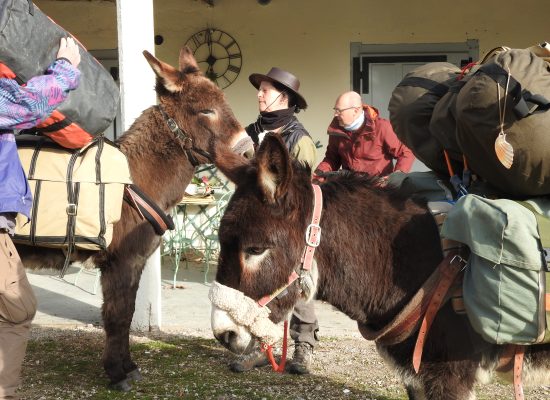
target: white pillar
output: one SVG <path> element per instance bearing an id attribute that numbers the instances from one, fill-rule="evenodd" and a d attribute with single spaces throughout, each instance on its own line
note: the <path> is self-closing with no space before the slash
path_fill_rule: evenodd
<path id="1" fill-rule="evenodd" d="M 119 53 L 119 72 L 120 80 L 122 125 L 125 131 L 139 115 L 145 109 L 156 103 L 156 94 L 153 89 L 155 82 L 154 74 L 142 54 L 143 50 L 147 50 L 154 55 L 154 33 L 153 0 L 117 0 L 118 49 Z M 141 278 L 136 300 L 136 307 L 131 328 L 137 330 L 149 330 L 161 327 L 161 270 L 160 251 L 158 248 L 147 262 Z"/>

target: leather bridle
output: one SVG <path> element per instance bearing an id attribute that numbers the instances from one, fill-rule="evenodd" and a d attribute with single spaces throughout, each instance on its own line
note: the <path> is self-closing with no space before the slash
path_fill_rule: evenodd
<path id="1" fill-rule="evenodd" d="M 314 259 L 314 252 L 320 243 L 321 233 L 320 221 L 322 212 L 323 204 L 322 191 L 318 185 L 312 184 L 314 196 L 314 206 L 312 214 L 311 222 L 308 226 L 305 233 L 305 240 L 306 244 L 303 251 L 300 264 L 300 274 L 294 270 L 287 279 L 287 283 L 282 287 L 278 289 L 272 294 L 263 297 L 256 302 L 260 307 L 264 307 L 275 298 L 285 292 L 287 288 L 299 278 L 301 278 L 302 273 L 311 271 Z M 273 357 L 273 347 L 262 342 L 261 349 L 266 353 L 274 371 L 283 373 L 285 369 L 287 346 L 287 335 L 288 321 L 285 321 L 284 326 L 283 349 L 282 351 L 281 362 L 278 366 Z"/>
<path id="2" fill-rule="evenodd" d="M 194 146 L 194 142 L 192 137 L 179 127 L 175 120 L 170 117 L 163 109 L 160 104 L 156 106 L 157 108 L 165 120 L 170 130 L 174 134 L 178 141 L 187 158 L 194 168 L 203 163 L 199 162 L 193 153 L 193 152 L 198 154 L 206 158 L 210 163 L 213 162 L 213 158 L 210 153 Z"/>

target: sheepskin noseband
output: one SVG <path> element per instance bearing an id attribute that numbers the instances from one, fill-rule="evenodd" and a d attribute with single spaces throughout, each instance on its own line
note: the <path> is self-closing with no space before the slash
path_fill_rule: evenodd
<path id="1" fill-rule="evenodd" d="M 239 291 L 223 285 L 216 281 L 213 281 L 209 293 L 209 298 L 214 306 L 228 313 L 237 325 L 247 328 L 251 334 L 267 345 L 273 345 L 282 340 L 283 330 L 269 319 L 270 310 L 266 307 L 259 306 L 256 301 Z"/>

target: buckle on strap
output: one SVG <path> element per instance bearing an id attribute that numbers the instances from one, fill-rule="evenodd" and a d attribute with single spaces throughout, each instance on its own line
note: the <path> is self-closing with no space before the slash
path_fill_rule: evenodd
<path id="1" fill-rule="evenodd" d="M 305 240 L 307 245 L 311 247 L 318 247 L 320 243 L 321 235 L 321 228 L 319 224 L 317 224 L 311 223 L 313 224 L 309 224 L 306 230 L 305 235 Z"/>
<path id="2" fill-rule="evenodd" d="M 77 214 L 77 205 L 74 203 L 69 203 L 66 208 L 66 211 L 67 215 L 72 216 L 76 216 Z"/>

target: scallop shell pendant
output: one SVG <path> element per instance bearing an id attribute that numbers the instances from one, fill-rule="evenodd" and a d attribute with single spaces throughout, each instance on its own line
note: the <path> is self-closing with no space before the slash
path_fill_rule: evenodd
<path id="1" fill-rule="evenodd" d="M 513 147 L 510 143 L 506 141 L 506 134 L 501 131 L 497 137 L 494 144 L 496 156 L 505 168 L 510 169 L 513 163 L 514 153 Z"/>

